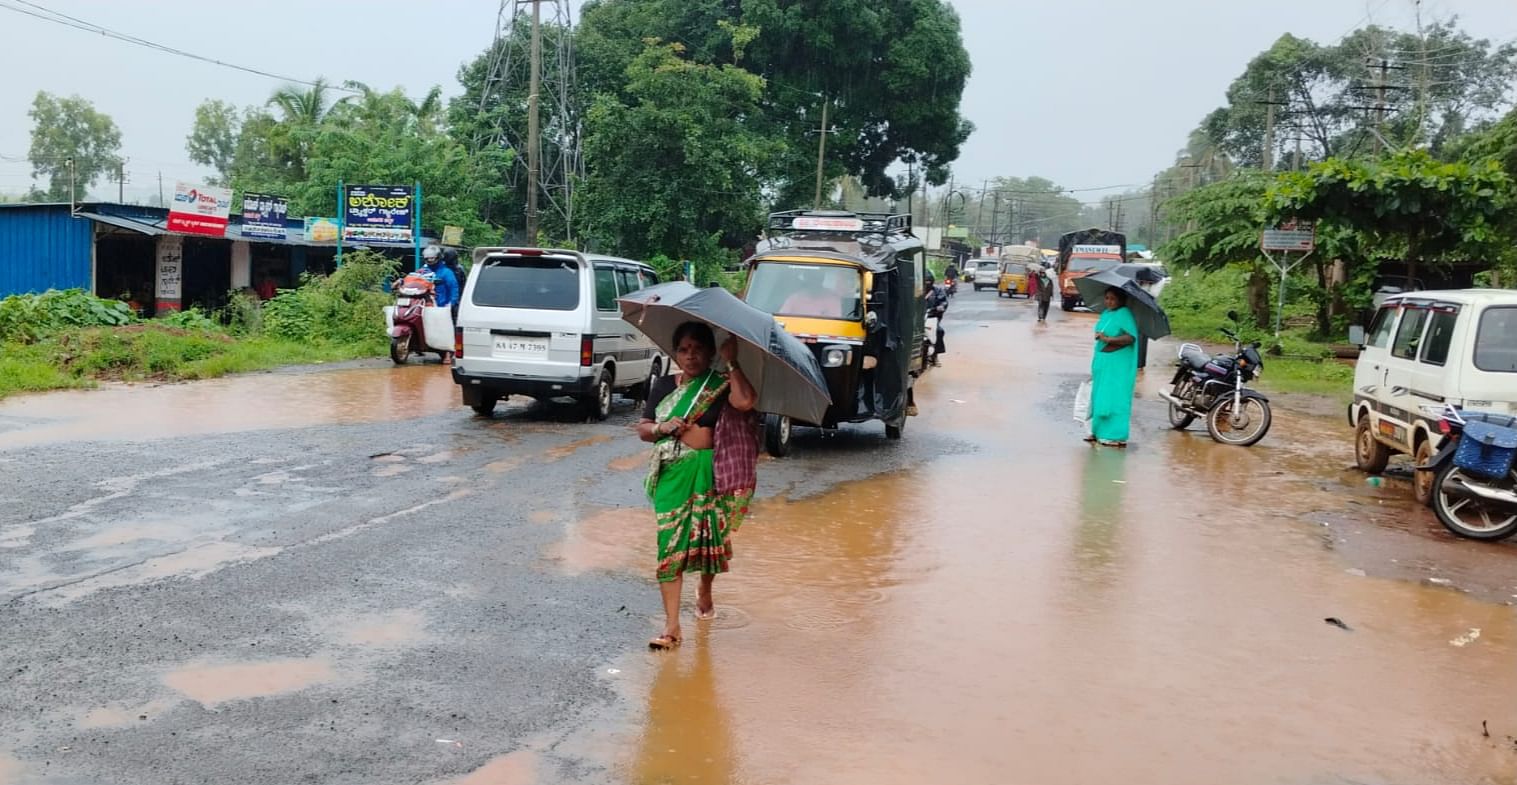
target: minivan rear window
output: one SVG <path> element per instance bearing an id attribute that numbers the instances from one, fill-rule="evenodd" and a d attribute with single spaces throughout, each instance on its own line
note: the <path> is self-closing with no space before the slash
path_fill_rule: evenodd
<path id="1" fill-rule="evenodd" d="M 479 280 L 475 283 L 471 301 L 476 306 L 569 311 L 578 308 L 580 298 L 579 267 L 574 261 L 560 258 L 542 257 L 487 258 L 474 274 Z"/>
<path id="2" fill-rule="evenodd" d="M 1440 310 L 1434 313 L 1425 338 L 1421 359 L 1423 363 L 1441 366 L 1446 364 L 1451 347 L 1454 330 L 1460 313 L 1456 308 L 1452 310 Z"/>
<path id="3" fill-rule="evenodd" d="M 1481 314 L 1473 354 L 1473 362 L 1479 370 L 1490 372 L 1517 373 L 1517 306 L 1489 307 Z"/>

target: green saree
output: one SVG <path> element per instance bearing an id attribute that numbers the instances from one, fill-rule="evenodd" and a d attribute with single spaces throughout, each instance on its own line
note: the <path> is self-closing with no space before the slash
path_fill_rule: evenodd
<path id="1" fill-rule="evenodd" d="M 677 437 L 667 436 L 655 442 L 645 489 L 654 511 L 657 525 L 658 563 L 656 574 L 660 582 L 673 581 L 686 571 L 714 575 L 728 571 L 733 551 L 729 537 L 738 529 L 753 492 L 717 493 L 713 449 L 697 450 L 684 445 Z M 719 405 L 729 384 L 723 375 L 714 370 L 680 384 L 656 406 L 658 423 L 677 416 L 693 422 L 715 404 Z"/>
<path id="2" fill-rule="evenodd" d="M 1092 380 L 1090 414 L 1091 433 L 1101 441 L 1126 442 L 1129 437 L 1131 412 L 1137 373 L 1137 350 L 1134 343 L 1111 352 L 1102 351 L 1104 344 L 1097 340 L 1091 366 Z M 1096 332 L 1111 336 L 1126 334 L 1138 339 L 1138 329 L 1131 311 L 1126 307 L 1103 311 L 1095 328 Z"/>

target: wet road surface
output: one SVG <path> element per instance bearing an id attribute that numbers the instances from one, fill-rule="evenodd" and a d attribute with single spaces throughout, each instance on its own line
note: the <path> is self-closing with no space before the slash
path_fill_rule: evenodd
<path id="1" fill-rule="evenodd" d="M 1068 410 L 1089 358 L 1090 315 L 1055 313 L 1049 326 L 1033 325 L 1029 303 L 963 292 L 949 309 L 949 356 L 918 388 L 923 411 L 892 444 L 875 424 L 826 437 L 802 430 L 793 457 L 760 463 L 760 501 L 737 539 L 733 573 L 717 581 L 717 620 L 686 623 L 686 646 L 666 655 L 638 648 L 659 626 L 648 516 L 639 488 L 646 457 L 625 401 L 608 423 L 585 424 L 563 407 L 504 406 L 491 421 L 469 416 L 440 367 L 257 375 L 204 383 L 18 398 L 0 406 L 0 651 L 0 784 L 37 783 L 921 783 L 1517 783 L 1517 547 L 1456 541 L 1411 502 L 1405 481 L 1372 488 L 1353 469 L 1346 424 L 1277 407 L 1274 431 L 1254 449 L 1219 447 L 1201 431 L 1170 433 L 1156 394 L 1172 349 L 1153 346 L 1127 452 L 1083 445 Z"/>

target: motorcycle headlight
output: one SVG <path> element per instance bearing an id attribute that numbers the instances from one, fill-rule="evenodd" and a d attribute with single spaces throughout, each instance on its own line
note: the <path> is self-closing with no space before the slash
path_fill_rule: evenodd
<path id="1" fill-rule="evenodd" d="M 850 359 L 851 351 L 846 347 L 827 347 L 823 352 L 823 366 L 828 368 L 841 367 L 848 363 Z"/>

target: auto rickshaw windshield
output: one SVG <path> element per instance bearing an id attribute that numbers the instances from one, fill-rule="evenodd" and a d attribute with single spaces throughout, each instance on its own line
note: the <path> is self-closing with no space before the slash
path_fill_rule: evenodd
<path id="1" fill-rule="evenodd" d="M 862 277 L 856 268 L 837 265 L 811 265 L 767 262 L 753 268 L 745 300 L 751 305 L 772 315 L 852 320 L 863 318 Z"/>

